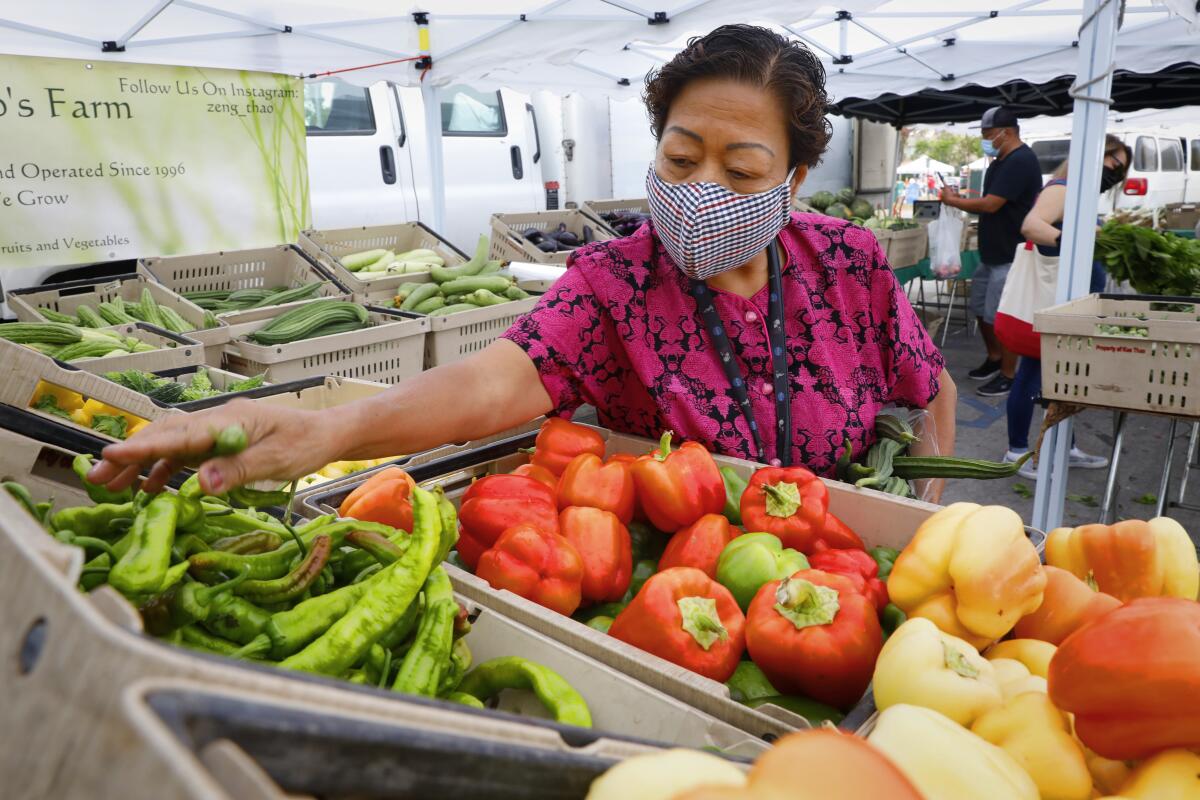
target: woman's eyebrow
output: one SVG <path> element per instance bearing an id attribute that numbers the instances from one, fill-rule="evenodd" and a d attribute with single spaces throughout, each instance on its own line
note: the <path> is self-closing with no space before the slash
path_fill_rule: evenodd
<path id="1" fill-rule="evenodd" d="M 677 125 L 670 126 L 664 133 L 676 132 L 700 142 L 704 141 L 702 136 L 695 132 Z"/>
<path id="2" fill-rule="evenodd" d="M 764 150 L 774 158 L 775 153 L 770 148 L 760 143 L 746 142 L 730 143 L 726 146 L 726 150 L 745 149 L 755 148 Z"/>

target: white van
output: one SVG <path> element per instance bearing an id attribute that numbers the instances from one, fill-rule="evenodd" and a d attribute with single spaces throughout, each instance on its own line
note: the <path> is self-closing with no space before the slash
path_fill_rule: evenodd
<path id="1" fill-rule="evenodd" d="M 1200 201 L 1200 132 L 1162 128 L 1155 130 L 1124 130 L 1119 128 L 1109 131 L 1123 140 L 1133 150 L 1133 159 L 1124 183 L 1110 191 L 1101 201 L 1101 214 L 1124 208 L 1157 208 L 1167 204 L 1188 201 Z M 1027 141 L 1038 158 L 1044 181 L 1049 179 L 1054 170 L 1067 158 L 1070 144 L 1069 134 L 1032 138 Z"/>

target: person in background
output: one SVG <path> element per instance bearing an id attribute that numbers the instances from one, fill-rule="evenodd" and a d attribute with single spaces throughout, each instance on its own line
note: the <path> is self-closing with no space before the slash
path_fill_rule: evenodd
<path id="1" fill-rule="evenodd" d="M 905 198 L 906 185 L 902 177 L 897 176 L 896 182 L 893 189 L 893 194 L 892 209 L 891 213 L 893 217 L 899 217 L 901 214 Z"/>
<path id="2" fill-rule="evenodd" d="M 912 216 L 915 202 L 919 199 L 921 191 L 919 184 L 915 178 L 910 178 L 907 183 L 905 194 L 905 203 L 910 217 Z"/>
<path id="3" fill-rule="evenodd" d="M 1016 355 L 1004 349 L 994 333 L 994 319 L 1007 275 L 1017 246 L 1022 243 L 1021 226 L 1041 188 L 1041 173 L 1037 158 L 1031 149 L 1020 140 L 1018 117 L 1005 107 L 987 109 L 981 120 L 984 153 L 993 159 L 984 176 L 982 196 L 976 199 L 962 197 L 955 188 L 947 188 L 940 194 L 943 204 L 980 215 L 978 238 L 981 263 L 973 275 L 970 296 L 970 308 L 979 321 L 979 329 L 987 350 L 985 361 L 967 374 L 971 380 L 987 381 L 976 393 L 986 397 L 1001 397 L 1009 394 L 1016 367 Z"/>
<path id="4" fill-rule="evenodd" d="M 937 198 L 937 183 L 935 177 L 932 173 L 927 174 L 925 179 L 927 192 L 927 197 L 932 198 Z"/>
<path id="5" fill-rule="evenodd" d="M 1041 391 L 1041 359 L 1022 356 L 1019 360 L 1007 404 L 1008 449 L 1004 457 L 1005 462 L 1015 461 L 1028 451 L 1028 443 L 1035 402 Z M 1029 241 L 1035 243 L 1043 256 L 1058 257 L 1065 208 L 1068 163 L 1065 159 L 1049 180 L 1022 224 L 1021 233 Z M 1132 150 L 1118 138 L 1110 134 L 1106 138 L 1100 188 L 1102 194 L 1124 181 L 1132 156 Z M 1069 466 L 1090 469 L 1100 469 L 1108 466 L 1108 458 L 1089 454 L 1073 446 L 1070 453 Z M 1093 261 L 1090 289 L 1093 293 L 1102 291 L 1106 282 L 1106 273 L 1101 262 Z M 1036 469 L 1030 460 L 1023 465 L 1018 473 L 1027 479 L 1036 480 Z"/>

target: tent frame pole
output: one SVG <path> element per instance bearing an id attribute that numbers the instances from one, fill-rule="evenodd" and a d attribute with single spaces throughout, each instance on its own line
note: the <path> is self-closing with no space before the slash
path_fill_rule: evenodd
<path id="1" fill-rule="evenodd" d="M 1092 268 L 1100 178 L 1120 14 L 1123 3 L 1118 0 L 1086 0 L 1079 44 L 1079 65 L 1075 82 L 1072 133 L 1068 160 L 1069 180 L 1066 199 L 1056 300 L 1060 304 L 1088 294 Z M 1070 418 L 1047 431 L 1041 450 L 1051 458 L 1040 458 L 1032 522 L 1033 527 L 1048 531 L 1061 525 L 1066 493 L 1072 426 Z"/>

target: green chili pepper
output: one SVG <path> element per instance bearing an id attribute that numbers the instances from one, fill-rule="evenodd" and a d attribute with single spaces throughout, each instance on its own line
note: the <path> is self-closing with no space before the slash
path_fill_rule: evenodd
<path id="1" fill-rule="evenodd" d="M 613 617 L 601 615 L 593 617 L 586 622 L 586 626 L 607 634 L 614 621 Z"/>
<path id="2" fill-rule="evenodd" d="M 453 640 L 454 619 L 459 610 L 450 581 L 444 569 L 440 567 L 434 567 L 424 585 L 425 609 L 413 644 L 405 656 L 392 687 L 394 691 L 431 697 L 436 696 L 443 675 L 448 666 Z"/>
<path id="3" fill-rule="evenodd" d="M 532 691 L 559 723 L 591 728 L 591 716 L 585 700 L 566 680 L 549 668 L 518 657 L 501 657 L 480 664 L 469 672 L 458 687 L 458 691 L 475 697 L 484 703 L 505 689 L 519 689 Z"/>
<path id="4" fill-rule="evenodd" d="M 280 522 L 268 516 L 267 520 L 243 510 L 223 509 L 222 513 L 214 514 L 212 506 L 205 504 L 206 511 L 200 534 L 208 540 L 213 540 L 239 534 L 266 530 L 277 534 L 285 539 L 290 538 L 290 534 Z"/>
<path id="5" fill-rule="evenodd" d="M 441 564 L 446 559 L 457 543 L 459 535 L 457 512 L 453 504 L 446 495 L 442 487 L 438 486 L 433 490 L 437 498 L 442 531 L 441 544 L 434 560 L 435 565 Z"/>
<path id="6" fill-rule="evenodd" d="M 379 644 L 392 651 L 402 650 L 407 651 L 407 645 L 411 644 L 412 636 L 422 616 L 424 607 L 419 597 L 418 600 L 413 602 L 393 627 L 379 639 Z"/>
<path id="7" fill-rule="evenodd" d="M 195 581 L 181 582 L 162 594 L 157 595 L 139 607 L 146 632 L 156 636 L 163 636 L 178 628 L 206 620 L 211 612 L 211 604 L 218 595 L 229 592 L 247 578 L 243 574 L 217 585 L 206 586 Z"/>
<path id="8" fill-rule="evenodd" d="M 44 525 L 46 520 L 46 515 L 35 501 L 27 488 L 23 485 L 14 481 L 4 481 L 0 485 L 32 516 L 40 523 Z"/>
<path id="9" fill-rule="evenodd" d="M 163 492 L 152 499 L 143 511 L 137 515 L 132 531 L 133 542 L 129 550 L 114 564 L 108 578 L 109 585 L 128 595 L 138 595 L 160 591 L 169 567 L 179 509 L 177 496 Z"/>
<path id="10" fill-rule="evenodd" d="M 758 708 L 765 705 L 774 705 L 797 714 L 807 720 L 815 727 L 820 727 L 826 720 L 836 725 L 842 721 L 844 714 L 835 708 L 802 696 L 789 696 L 777 695 L 756 698 L 745 703 L 752 708 Z"/>
<path id="11" fill-rule="evenodd" d="M 181 628 L 181 641 L 184 646 L 204 652 L 230 656 L 237 650 L 237 645 L 219 637 L 213 635 L 194 625 L 190 625 Z"/>
<path id="12" fill-rule="evenodd" d="M 177 493 L 181 497 L 191 499 L 200 499 L 203 495 L 203 491 L 200 485 L 198 473 L 188 477 L 180 487 Z"/>
<path id="13" fill-rule="evenodd" d="M 292 494 L 290 489 L 273 490 L 269 491 L 258 490 L 247 487 L 237 487 L 228 491 L 228 499 L 233 507 L 260 509 L 270 507 L 281 507 L 287 504 Z"/>
<path id="14" fill-rule="evenodd" d="M 113 547 L 106 541 L 92 537 L 71 535 L 69 543 L 85 550 L 98 550 L 103 553 L 108 555 L 110 559 L 114 560 L 118 558 Z"/>
<path id="15" fill-rule="evenodd" d="M 600 604 L 581 609 L 574 614 L 573 618 L 585 624 L 596 617 L 606 617 L 615 618 L 626 607 L 628 603 L 623 601 Z"/>
<path id="16" fill-rule="evenodd" d="M 205 552 L 211 549 L 207 543 L 201 538 L 194 534 L 187 534 L 177 537 L 172 549 L 173 558 L 177 560 L 185 560 L 193 554 L 201 552 Z"/>
<path id="17" fill-rule="evenodd" d="M 276 533 L 269 531 L 255 531 L 217 539 L 211 543 L 211 549 L 242 555 L 256 554 L 274 551 L 282 545 L 283 539 Z"/>
<path id="18" fill-rule="evenodd" d="M 103 485 L 90 483 L 87 479 L 87 475 L 93 467 L 93 458 L 87 454 L 79 454 L 73 459 L 72 469 L 82 483 L 89 498 L 95 503 L 103 503 L 120 504 L 130 502 L 133 496 L 132 490 L 128 488 L 117 491 L 111 491 Z"/>
<path id="19" fill-rule="evenodd" d="M 347 614 L 336 622 L 316 640 L 281 664 L 287 668 L 335 675 L 339 675 L 364 656 L 368 648 L 394 625 L 414 601 L 430 570 L 440 543 L 440 521 L 436 498 L 429 492 L 416 487 L 412 493 L 414 528 L 409 547 L 402 558 L 385 569 L 372 582 L 369 589 Z"/>
<path id="20" fill-rule="evenodd" d="M 880 621 L 885 639 L 893 633 L 901 625 L 907 620 L 906 613 L 894 604 L 888 603 L 884 608 L 880 615 Z"/>
<path id="21" fill-rule="evenodd" d="M 344 679 L 353 684 L 364 685 L 369 685 L 370 681 L 366 671 L 361 669 L 357 670 L 350 670 Z"/>
<path id="22" fill-rule="evenodd" d="M 209 457 L 221 457 L 237 455 L 246 449 L 248 442 L 247 434 L 241 426 L 235 424 L 227 427 L 213 434 L 214 443 Z"/>
<path id="23" fill-rule="evenodd" d="M 345 543 L 364 551 L 376 560 L 379 565 L 387 566 L 399 559 L 407 548 L 393 542 L 390 538 L 375 531 L 355 530 L 345 536 Z"/>
<path id="24" fill-rule="evenodd" d="M 208 614 L 201 624 L 212 633 L 243 645 L 255 640 L 261 634 L 272 618 L 272 614 L 247 600 L 227 592 L 217 595 L 210 604 Z"/>
<path id="25" fill-rule="evenodd" d="M 452 702 L 466 706 L 479 709 L 485 709 L 484 704 L 477 698 L 471 695 L 456 691 L 452 691 L 445 694 L 443 699 Z"/>
<path id="26" fill-rule="evenodd" d="M 725 486 L 725 505 L 722 513 L 732 525 L 742 525 L 740 506 L 741 498 L 749 482 L 742 478 L 732 466 L 722 466 L 718 468 Z"/>
<path id="27" fill-rule="evenodd" d="M 196 554 L 189 558 L 193 574 L 202 578 L 224 572 L 235 574 L 249 567 L 251 580 L 264 580 L 282 577 L 288 573 L 292 562 L 299 553 L 297 542 L 288 540 L 291 534 L 283 533 L 284 542 L 277 549 L 264 553 L 245 555 L 217 550 Z M 373 530 L 387 535 L 395 533 L 395 529 L 383 524 L 351 520 L 321 526 L 307 525 L 298 530 L 300 539 L 310 548 L 317 535 L 326 535 L 330 540 L 331 548 L 339 547 L 347 534 L 356 530 Z"/>
<path id="28" fill-rule="evenodd" d="M 894 548 L 878 546 L 869 549 L 869 553 L 876 562 L 878 566 L 878 575 L 879 579 L 886 582 L 900 551 Z"/>
<path id="29" fill-rule="evenodd" d="M 459 639 L 454 642 L 451 650 L 448 667 L 444 672 L 438 688 L 439 697 L 456 691 L 466 673 L 470 669 L 472 662 L 472 654 L 465 639 Z"/>
<path id="30" fill-rule="evenodd" d="M 111 523 L 119 519 L 132 518 L 134 514 L 134 508 L 131 502 L 119 504 L 104 503 L 93 506 L 81 506 L 62 509 L 51 516 L 51 527 L 56 530 L 70 530 L 79 535 L 101 537 L 108 535 Z"/>
<path id="31" fill-rule="evenodd" d="M 328 535 L 318 534 L 313 540 L 307 554 L 291 572 L 281 578 L 265 580 L 247 580 L 235 589 L 235 593 L 254 602 L 265 603 L 277 603 L 293 599 L 303 593 L 314 582 L 326 565 L 332 546 L 332 541 Z"/>
<path id="32" fill-rule="evenodd" d="M 835 477 L 840 481 L 848 481 L 848 471 L 851 464 L 852 454 L 852 443 L 849 436 L 843 435 L 843 445 L 835 466 Z"/>

